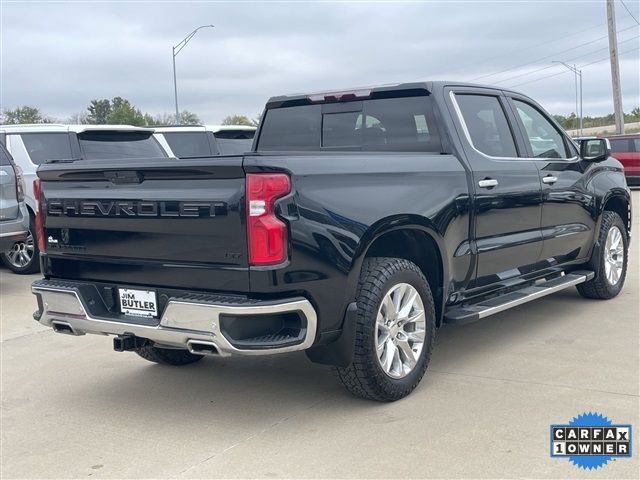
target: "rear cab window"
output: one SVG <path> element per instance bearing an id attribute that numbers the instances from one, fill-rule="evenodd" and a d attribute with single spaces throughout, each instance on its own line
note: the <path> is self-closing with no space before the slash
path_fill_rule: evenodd
<path id="1" fill-rule="evenodd" d="M 288 106 L 266 109 L 257 146 L 257 151 L 334 151 L 339 150 L 372 151 L 427 152 L 439 153 L 442 149 L 441 143 L 434 115 L 431 97 L 426 94 L 407 96 L 393 96 L 386 98 L 371 98 L 360 100 L 330 102 L 307 105 Z"/>
<path id="2" fill-rule="evenodd" d="M 68 160 L 73 158 L 69 134 L 64 131 L 59 133 L 24 133 L 20 135 L 26 150 L 32 163 L 36 165 L 39 165 L 49 160 Z"/>
<path id="3" fill-rule="evenodd" d="M 242 154 L 251 150 L 252 148 L 255 131 L 253 130 L 222 130 L 214 133 L 215 140 L 221 155 L 233 155 Z"/>
<path id="4" fill-rule="evenodd" d="M 162 133 L 166 141 L 174 155 L 179 158 L 184 158 L 207 157 L 218 153 L 212 150 L 207 132 L 203 131 L 195 132 L 166 132 Z"/>
<path id="5" fill-rule="evenodd" d="M 115 159 L 154 158 L 167 157 L 167 155 L 155 138 L 152 131 L 101 131 L 97 130 L 93 131 L 89 130 L 77 134 L 84 160 Z"/>

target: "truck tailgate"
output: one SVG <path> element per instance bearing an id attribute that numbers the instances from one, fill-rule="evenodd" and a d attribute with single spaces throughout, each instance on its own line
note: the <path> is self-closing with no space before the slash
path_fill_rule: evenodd
<path id="1" fill-rule="evenodd" d="M 246 291 L 249 285 L 247 261 L 246 228 L 244 217 L 244 200 L 245 180 L 241 156 L 176 160 L 171 158 L 118 161 L 106 160 L 43 165 L 38 172 L 42 188 L 46 253 L 45 274 L 49 276 L 142 285 L 224 291 Z"/>

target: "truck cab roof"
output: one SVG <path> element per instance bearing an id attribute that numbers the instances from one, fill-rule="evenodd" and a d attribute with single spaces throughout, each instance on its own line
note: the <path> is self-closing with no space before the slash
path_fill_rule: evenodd
<path id="1" fill-rule="evenodd" d="M 346 88 L 305 93 L 297 93 L 271 97 L 266 104 L 266 108 L 276 108 L 284 106 L 292 106 L 297 104 L 320 103 L 331 101 L 345 101 L 370 98 L 376 97 L 381 98 L 388 96 L 395 96 L 399 92 L 412 92 L 414 96 L 418 91 L 422 91 L 428 94 L 440 89 L 450 86 L 463 87 L 484 88 L 494 90 L 512 91 L 511 90 L 490 85 L 479 84 L 456 81 L 424 81 L 417 82 L 390 84 L 386 84 L 374 86 L 366 86 Z"/>

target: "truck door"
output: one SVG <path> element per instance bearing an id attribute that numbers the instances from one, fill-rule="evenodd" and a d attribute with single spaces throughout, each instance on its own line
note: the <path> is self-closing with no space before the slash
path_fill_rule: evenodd
<path id="1" fill-rule="evenodd" d="M 588 257 L 593 243 L 595 220 L 590 213 L 593 196 L 587 186 L 586 168 L 588 164 L 580 159 L 576 148 L 561 130 L 540 107 L 525 97 L 509 94 L 508 99 L 519 127 L 524 138 L 528 156 L 533 158 L 538 167 L 542 184 L 542 210 L 541 225 L 543 240 L 543 247 L 541 256 L 542 266 L 551 266 L 566 262 Z"/>
<path id="2" fill-rule="evenodd" d="M 472 172 L 473 217 L 471 249 L 476 255 L 477 262 L 476 279 L 470 283 L 469 288 L 481 287 L 511 279 L 535 270 L 542 250 L 541 219 L 541 185 L 538 168 L 525 152 L 521 137 L 515 134 L 517 128 L 507 114 L 509 108 L 501 91 L 469 87 L 450 90 L 449 96 L 454 112 L 454 121 L 458 129 L 466 159 Z"/>

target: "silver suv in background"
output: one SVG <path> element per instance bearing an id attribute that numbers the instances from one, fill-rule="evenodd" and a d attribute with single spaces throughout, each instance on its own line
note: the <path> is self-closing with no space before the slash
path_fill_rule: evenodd
<path id="1" fill-rule="evenodd" d="M 32 125 L 0 125 L 0 143 L 6 146 L 17 166 L 22 169 L 26 186 L 25 193 L 25 201 L 28 214 L 29 232 L 25 240 L 1 250 L 2 261 L 15 273 L 33 273 L 39 270 L 37 238 L 35 232 L 35 221 L 36 203 L 33 192 L 33 184 L 38 166 L 48 161 L 83 160 L 100 160 L 167 157 L 167 154 L 153 135 L 154 129 L 122 125 L 81 125 L 36 124 Z M 23 252 L 18 259 L 14 254 L 15 251 Z"/>
<path id="2" fill-rule="evenodd" d="M 24 245 L 29 227 L 29 215 L 24 200 L 25 185 L 20 168 L 15 165 L 9 153 L 4 146 L 0 145 L 0 251 L 8 250 L 8 254 L 17 262 L 24 261 L 24 250 L 9 250 L 19 243 Z"/>
<path id="3" fill-rule="evenodd" d="M 170 156 L 174 156 L 178 158 L 191 158 L 221 155 L 239 155 L 251 150 L 256 127 L 240 125 L 198 125 L 188 126 L 177 126 L 155 127 L 155 136 Z"/>

